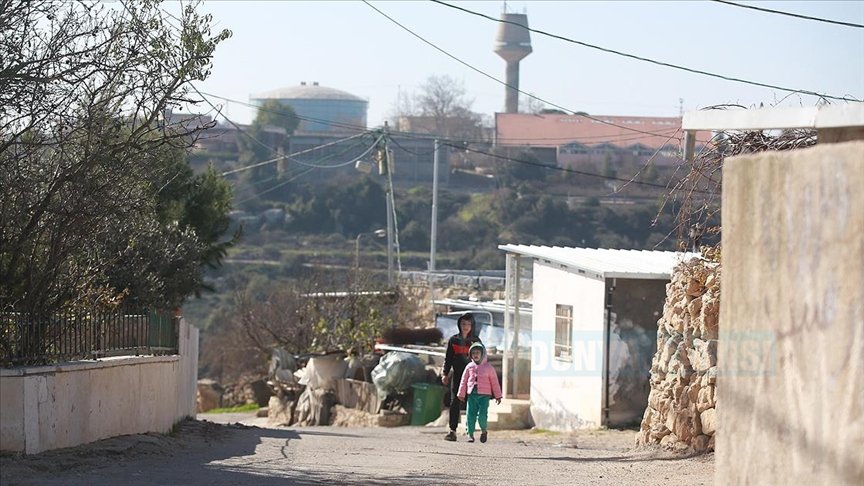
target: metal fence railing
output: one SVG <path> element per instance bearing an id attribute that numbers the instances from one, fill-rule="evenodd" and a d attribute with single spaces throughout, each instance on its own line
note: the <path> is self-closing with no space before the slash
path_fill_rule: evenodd
<path id="1" fill-rule="evenodd" d="M 5 310 L 0 310 L 0 366 L 40 365 L 79 360 L 88 360 L 111 356 L 136 355 L 160 355 L 177 354 L 178 348 L 179 318 L 167 312 L 148 311 L 137 313 L 120 311 L 112 312 L 59 312 L 43 315 Z"/>

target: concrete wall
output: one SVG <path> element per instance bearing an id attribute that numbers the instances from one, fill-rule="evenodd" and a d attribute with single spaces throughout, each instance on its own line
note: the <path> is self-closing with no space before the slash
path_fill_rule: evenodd
<path id="1" fill-rule="evenodd" d="M 33 453 L 87 443 L 114 436 L 151 432 L 168 432 L 174 424 L 185 417 L 195 415 L 198 343 L 198 329 L 182 321 L 180 331 L 179 356 L 120 357 L 50 366 L 6 369 L 0 370 L 0 450 Z"/>
<path id="2" fill-rule="evenodd" d="M 603 345 L 605 286 L 604 281 L 585 277 L 567 269 L 554 266 L 535 260 L 533 267 L 533 316 L 531 382 L 530 392 L 531 414 L 537 427 L 546 429 L 564 431 L 578 428 L 599 427 L 601 423 L 603 356 Z M 557 304 L 573 305 L 573 361 L 563 361 L 554 357 L 555 313 Z"/>
<path id="3" fill-rule="evenodd" d="M 723 263 L 717 397 L 716 484 L 864 484 L 864 252 L 864 141 L 823 145 L 791 152 L 775 152 L 731 158 L 725 161 L 723 187 Z"/>

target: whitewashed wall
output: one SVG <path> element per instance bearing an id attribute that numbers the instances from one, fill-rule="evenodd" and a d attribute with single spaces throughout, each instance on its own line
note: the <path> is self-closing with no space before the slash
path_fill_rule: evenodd
<path id="1" fill-rule="evenodd" d="M 195 417 L 195 394 L 197 377 L 198 329 L 183 321 L 180 326 L 179 355 L 109 358 L 98 361 L 0 370 L 0 451 L 23 451 L 29 454 L 87 443 L 114 436 L 151 432 L 168 432 L 174 424 L 186 417 Z"/>
<path id="2" fill-rule="evenodd" d="M 537 427 L 552 430 L 564 431 L 579 428 L 599 427 L 601 423 L 603 381 L 602 377 L 605 286 L 604 280 L 590 278 L 558 266 L 535 260 L 533 268 L 533 333 L 531 384 L 530 399 L 532 416 Z M 555 313 L 557 304 L 573 305 L 573 361 L 569 362 L 554 358 Z"/>

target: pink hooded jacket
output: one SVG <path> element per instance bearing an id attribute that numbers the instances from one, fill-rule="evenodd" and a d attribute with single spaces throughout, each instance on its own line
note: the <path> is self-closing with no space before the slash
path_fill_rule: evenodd
<path id="1" fill-rule="evenodd" d="M 462 375 L 460 384 L 457 395 L 459 399 L 465 400 L 466 395 L 471 393 L 476 385 L 477 393 L 481 395 L 489 395 L 497 399 L 503 398 L 495 369 L 488 362 L 485 347 L 480 343 L 475 343 L 471 346 L 471 350 L 478 347 L 482 353 L 481 360 L 479 364 L 472 361 L 467 365 Z"/>

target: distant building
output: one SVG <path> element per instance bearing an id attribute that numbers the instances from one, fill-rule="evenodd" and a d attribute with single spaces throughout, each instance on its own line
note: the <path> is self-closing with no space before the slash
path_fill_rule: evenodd
<path id="1" fill-rule="evenodd" d="M 411 116 L 401 116 L 396 119 L 395 131 L 410 132 L 415 134 L 432 135 L 449 139 L 477 141 L 482 140 L 489 140 L 488 129 L 482 126 L 481 120 L 471 116 L 457 116 L 441 117 L 418 115 Z"/>
<path id="2" fill-rule="evenodd" d="M 305 152 L 292 158 L 297 161 L 321 168 L 313 168 L 297 181 L 310 182 L 328 182 L 338 175 L 359 176 L 353 165 L 344 165 L 343 161 L 350 160 L 361 155 L 369 146 L 371 139 L 358 141 L 353 140 L 323 147 L 320 146 L 339 140 L 344 137 L 331 134 L 306 134 L 293 135 L 289 141 L 289 153 Z M 390 146 L 393 152 L 394 161 L 393 180 L 398 185 L 410 186 L 432 184 L 434 152 L 433 138 L 413 135 L 393 134 Z M 439 182 L 446 185 L 449 180 L 449 157 L 451 150 L 446 146 L 441 148 L 439 156 Z M 372 161 L 371 154 L 364 159 Z M 336 168 L 331 168 L 327 166 L 341 166 Z"/>
<path id="3" fill-rule="evenodd" d="M 657 321 L 663 310 L 667 284 L 677 263 L 698 255 L 672 252 L 521 245 L 498 245 L 507 254 L 507 286 L 512 289 L 530 270 L 531 280 L 529 293 L 532 304 L 531 326 L 531 350 L 521 350 L 518 361 L 508 357 L 504 365 L 505 397 L 530 398 L 530 411 L 536 427 L 560 431 L 601 427 L 627 427 L 640 422 L 648 402 L 650 372 L 657 345 Z M 506 335 L 521 334 L 521 325 L 515 319 L 504 325 Z M 512 297 L 505 300 L 505 313 L 512 313 L 516 303 Z"/>
<path id="4" fill-rule="evenodd" d="M 252 103 L 259 106 L 266 100 L 276 100 L 285 105 L 290 106 L 301 119 L 295 134 L 309 133 L 349 133 L 366 129 L 368 102 L 364 99 L 349 93 L 337 89 L 321 86 L 316 82 L 309 84 L 303 82 L 298 86 L 286 87 L 251 96 Z"/>
<path id="5" fill-rule="evenodd" d="M 169 127 L 181 127 L 186 130 L 196 130 L 205 128 L 212 124 L 213 120 L 211 116 L 198 114 L 174 112 L 174 111 L 168 108 L 165 112 L 165 124 Z"/>
<path id="6" fill-rule="evenodd" d="M 522 147 L 539 147 L 556 150 L 558 166 L 576 166 L 589 163 L 597 164 L 609 161 L 618 164 L 633 162 L 644 162 L 656 154 L 653 163 L 657 165 L 672 165 L 681 161 L 681 119 L 677 117 L 595 116 L 590 117 L 552 113 L 530 114 L 508 113 L 496 113 L 495 143 L 499 146 Z M 710 139 L 710 132 L 698 133 L 697 142 L 703 144 Z"/>

